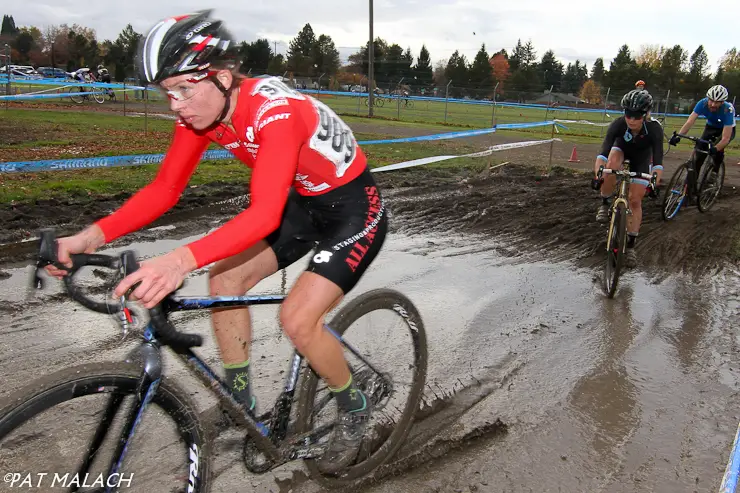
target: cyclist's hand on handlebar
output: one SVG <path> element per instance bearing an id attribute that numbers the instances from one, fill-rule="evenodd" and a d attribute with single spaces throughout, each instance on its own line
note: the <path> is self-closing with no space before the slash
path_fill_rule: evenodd
<path id="1" fill-rule="evenodd" d="M 671 145 L 675 146 L 680 142 L 681 138 L 674 134 L 669 141 L 669 145 Z"/>
<path id="2" fill-rule="evenodd" d="M 718 153 L 719 152 L 716 146 L 714 145 L 710 145 L 709 150 L 708 152 L 710 156 L 715 157 Z"/>
<path id="3" fill-rule="evenodd" d="M 182 284 L 187 274 L 198 266 L 190 250 L 184 246 L 167 254 L 142 262 L 139 269 L 127 276 L 119 283 L 114 292 L 115 296 L 120 297 L 137 284 L 130 298 L 140 300 L 148 310 L 155 306 Z"/>
<path id="4" fill-rule="evenodd" d="M 104 234 L 97 226 L 93 226 L 73 236 L 61 238 L 57 239 L 57 258 L 60 263 L 70 268 L 72 267 L 71 255 L 83 253 L 89 254 L 94 252 L 100 246 L 105 243 Z M 53 265 L 49 265 L 44 268 L 48 274 L 58 278 L 62 278 L 67 274 L 67 270 L 60 269 Z"/>

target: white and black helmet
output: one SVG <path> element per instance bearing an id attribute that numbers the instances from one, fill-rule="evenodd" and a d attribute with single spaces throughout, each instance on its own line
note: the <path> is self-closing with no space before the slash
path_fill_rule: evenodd
<path id="1" fill-rule="evenodd" d="M 221 21 L 210 18 L 211 9 L 167 18 L 157 23 L 139 43 L 138 69 L 142 81 L 157 83 L 169 77 L 187 73 L 204 71 L 217 62 L 236 61 L 236 44 L 232 36 L 223 26 Z"/>
<path id="2" fill-rule="evenodd" d="M 720 85 L 715 85 L 708 90 L 706 94 L 707 98 L 714 101 L 723 102 L 727 100 L 729 96 L 728 91 L 724 86 Z"/>

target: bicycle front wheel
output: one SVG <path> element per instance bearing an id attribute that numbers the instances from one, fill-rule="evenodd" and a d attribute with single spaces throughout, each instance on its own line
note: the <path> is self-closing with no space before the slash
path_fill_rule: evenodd
<path id="1" fill-rule="evenodd" d="M 725 171 L 724 160 L 720 165 L 716 175 L 713 172 L 715 165 L 713 158 L 708 156 L 706 161 L 702 167 L 697 185 L 698 193 L 698 208 L 700 212 L 707 212 L 714 204 L 722 188 L 725 175 Z"/>
<path id="2" fill-rule="evenodd" d="M 606 293 L 609 298 L 613 298 L 616 292 L 623 260 L 623 256 L 626 245 L 627 217 L 626 206 L 622 203 L 618 203 L 613 211 L 610 223 L 610 234 L 607 245 L 607 255 L 604 273 L 604 288 Z"/>
<path id="3" fill-rule="evenodd" d="M 398 292 L 388 289 L 377 289 L 363 294 L 350 302 L 335 316 L 329 326 L 343 339 L 355 383 L 373 403 L 373 413 L 359 453 L 354 465 L 341 473 L 340 477 L 324 474 L 314 459 L 307 459 L 305 463 L 312 477 L 324 486 L 352 491 L 356 482 L 387 461 L 397 452 L 408 434 L 420 404 L 426 379 L 427 357 L 426 335 L 420 315 L 410 300 Z M 318 376 L 308 366 L 301 378 L 297 418 L 298 433 L 324 430 L 322 438 L 328 438 L 337 413 L 332 394 Z"/>
<path id="4" fill-rule="evenodd" d="M 676 170 L 670 180 L 667 188 L 664 194 L 662 204 L 662 214 L 663 220 L 668 221 L 675 217 L 678 213 L 686 198 L 688 187 L 687 181 L 688 163 L 684 163 Z"/>
<path id="5" fill-rule="evenodd" d="M 112 465 L 118 462 L 114 452 L 122 435 L 123 425 L 134 406 L 141 372 L 140 366 L 127 363 L 84 364 L 42 378 L 6 399 L 9 404 L 0 410 L 0 471 L 52 471 L 45 479 L 47 488 L 57 479 L 56 486 L 70 491 L 101 492 L 108 486 L 117 486 L 113 491 L 139 492 L 182 491 L 206 493 L 209 486 L 209 445 L 203 428 L 186 394 L 163 378 L 146 411 L 138 416 L 134 436 L 128 440 L 117 476 L 110 475 Z M 76 484 L 73 479 L 77 473 L 79 480 Z"/>
<path id="6" fill-rule="evenodd" d="M 92 94 L 92 95 L 94 99 L 97 103 L 102 104 L 105 100 L 105 98 L 106 94 L 104 89 L 98 88 L 92 88 L 93 93 Z"/>

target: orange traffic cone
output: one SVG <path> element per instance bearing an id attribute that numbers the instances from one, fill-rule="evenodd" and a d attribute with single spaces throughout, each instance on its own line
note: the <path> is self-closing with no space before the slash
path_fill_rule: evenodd
<path id="1" fill-rule="evenodd" d="M 577 152 L 576 147 L 574 144 L 571 156 L 568 162 L 580 162 L 580 161 L 577 157 Z"/>

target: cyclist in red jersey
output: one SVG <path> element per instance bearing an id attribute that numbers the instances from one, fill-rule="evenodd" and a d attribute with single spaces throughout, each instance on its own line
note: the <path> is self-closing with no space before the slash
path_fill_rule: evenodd
<path id="1" fill-rule="evenodd" d="M 114 291 L 117 297 L 132 289 L 132 295 L 150 309 L 180 285 L 188 273 L 215 262 L 209 271 L 210 295 L 242 295 L 263 279 L 314 251 L 305 272 L 301 274 L 281 307 L 280 320 L 286 334 L 334 393 L 338 407 L 338 419 L 326 453 L 319 462 L 325 473 L 337 473 L 355 461 L 371 410 L 371 403 L 356 386 L 338 341 L 324 326 L 324 317 L 353 288 L 382 247 L 387 230 L 387 213 L 362 151 L 348 126 L 325 104 L 291 89 L 276 78 L 250 79 L 239 75 L 235 42 L 227 30 L 208 10 L 162 20 L 142 39 L 138 63 L 143 80 L 158 85 L 169 96 L 171 109 L 178 115 L 173 140 L 155 179 L 111 214 L 76 235 L 59 240 L 59 261 L 71 267 L 69 254 L 90 253 L 110 241 L 148 225 L 176 204 L 203 153 L 212 141 L 224 147 L 252 169 L 249 208 L 204 237 L 161 256 L 143 262 L 139 270 L 123 279 Z M 254 413 L 256 407 L 249 380 L 250 315 L 247 308 L 212 311 L 213 326 L 229 383 L 236 397 Z M 49 266 L 49 273 L 60 277 L 66 272 Z"/>

